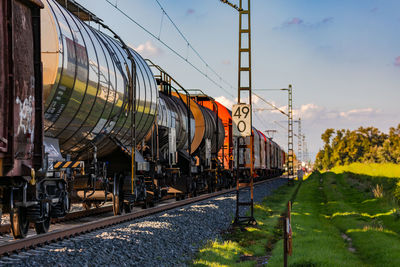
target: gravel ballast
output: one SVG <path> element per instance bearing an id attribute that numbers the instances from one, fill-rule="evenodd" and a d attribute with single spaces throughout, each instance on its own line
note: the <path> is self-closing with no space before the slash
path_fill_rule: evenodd
<path id="1" fill-rule="evenodd" d="M 234 194 L 228 194 L 196 203 L 107 228 L 39 248 L 8 257 L 0 258 L 0 264 L 9 264 L 15 266 L 153 266 L 186 266 L 198 250 L 206 241 L 218 238 L 221 232 L 229 227 L 234 217 L 236 200 Z M 286 183 L 288 179 L 277 179 L 256 186 L 254 192 L 254 202 L 259 202 L 266 196 L 270 195 L 273 190 Z M 249 190 L 247 190 L 240 195 L 248 198 Z"/>

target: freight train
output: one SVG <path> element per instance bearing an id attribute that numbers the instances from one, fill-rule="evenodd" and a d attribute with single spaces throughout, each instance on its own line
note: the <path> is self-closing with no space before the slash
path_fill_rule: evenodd
<path id="1" fill-rule="evenodd" d="M 257 129 L 252 130 L 252 143 L 248 137 L 239 147 L 232 135 L 232 115 L 229 109 L 200 90 L 187 90 L 159 66 L 143 58 L 93 14 L 73 1 L 55 0 L 5 0 L 0 5 L 0 195 L 2 212 L 10 214 L 11 229 L 15 238 L 25 238 L 30 224 L 34 224 L 37 234 L 48 232 L 51 218 L 63 217 L 69 212 L 71 203 L 77 202 L 88 208 L 93 205 L 98 206 L 112 200 L 115 215 L 130 211 L 133 205 L 151 205 L 167 196 L 174 196 L 180 199 L 206 191 L 213 191 L 231 187 L 236 181 L 235 173 L 239 169 L 239 177 L 244 180 L 249 178 L 250 172 L 247 163 L 253 158 L 254 177 L 259 179 L 282 175 L 286 153 L 274 142 Z M 89 25 L 88 20 L 103 26 L 104 32 Z M 249 144 L 253 144 L 252 155 Z"/>

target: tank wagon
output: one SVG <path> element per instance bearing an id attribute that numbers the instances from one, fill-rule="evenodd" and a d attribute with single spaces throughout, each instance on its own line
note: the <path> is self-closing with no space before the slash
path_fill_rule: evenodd
<path id="1" fill-rule="evenodd" d="M 250 137 L 238 149 L 232 134 L 231 110 L 199 90 L 187 90 L 159 66 L 143 58 L 93 14 L 73 1 L 55 0 L 7 0 L 0 3 L 0 192 L 2 212 L 10 214 L 11 228 L 15 238 L 23 238 L 26 234 L 30 223 L 34 223 L 37 234 L 48 232 L 51 218 L 64 217 L 69 211 L 72 202 L 82 203 L 85 208 L 101 205 L 112 200 L 115 215 L 130 211 L 133 205 L 148 206 L 168 195 L 173 195 L 179 199 L 206 191 L 213 191 L 232 186 L 236 181 L 233 175 L 239 167 L 240 179 L 249 179 L 249 167 L 243 167 L 253 157 L 255 174 L 257 180 L 282 174 L 285 155 L 280 147 L 261 132 L 253 128 L 254 147 L 252 156 L 248 147 Z M 87 19 L 103 26 L 104 32 L 89 25 Z M 238 153 L 240 163 L 238 168 L 234 163 Z M 113 37 L 107 36 L 106 31 L 111 32 Z"/>

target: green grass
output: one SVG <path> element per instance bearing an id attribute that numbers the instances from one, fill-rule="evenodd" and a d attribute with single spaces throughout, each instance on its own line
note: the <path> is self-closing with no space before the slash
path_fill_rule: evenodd
<path id="1" fill-rule="evenodd" d="M 353 163 L 348 165 L 334 167 L 331 171 L 338 174 L 340 173 L 349 172 L 355 174 L 359 174 L 377 177 L 396 178 L 400 178 L 400 165 L 390 163 L 384 164 L 372 163 L 368 164 L 360 163 Z"/>
<path id="2" fill-rule="evenodd" d="M 336 182 L 337 188 L 327 187 L 325 191 L 328 201 L 332 200 L 336 202 L 327 205 L 327 214 L 330 221 L 342 232 L 350 237 L 360 259 L 372 266 L 400 266 L 400 222 L 396 214 L 399 208 L 396 202 L 391 201 L 391 197 L 389 193 L 384 198 L 375 198 L 371 191 L 371 188 L 360 186 L 360 175 L 356 180 L 352 174 L 344 174 L 336 175 L 332 173 L 326 173 L 323 178 L 328 183 Z"/>
<path id="3" fill-rule="evenodd" d="M 193 266 L 255 266 L 256 260 L 241 260 L 241 256 L 264 256 L 272 245 L 274 240 L 281 235 L 276 228 L 281 214 L 285 211 L 287 200 L 288 202 L 295 191 L 297 184 L 294 187 L 283 186 L 276 190 L 273 195 L 266 198 L 261 203 L 254 205 L 254 215 L 257 221 L 257 226 L 246 227 L 244 230 L 236 229 L 229 233 L 224 235 L 222 240 L 209 241 L 204 248 L 202 248 L 195 259 L 192 263 Z"/>
<path id="4" fill-rule="evenodd" d="M 324 193 L 324 185 L 321 186 L 319 180 L 320 174 L 313 174 L 309 179 L 302 184 L 292 208 L 293 253 L 288 260 L 290 266 L 353 266 L 362 265 L 362 262 L 348 250 L 346 245 L 341 236 L 341 232 L 324 217 L 326 206 L 326 197 Z M 281 266 L 283 261 L 283 243 L 281 240 L 274 249 L 268 266 Z"/>
<path id="5" fill-rule="evenodd" d="M 207 244 L 205 248 L 201 249 L 199 255 L 193 263 L 194 266 L 247 266 L 254 266 L 254 261 L 242 263 L 236 263 L 240 260 L 240 255 L 247 254 L 248 252 L 236 242 L 228 241 L 212 241 Z"/>
<path id="6" fill-rule="evenodd" d="M 396 201 L 394 201 L 390 191 L 383 191 L 383 197 L 375 198 L 370 185 L 378 182 L 388 187 L 395 179 L 382 177 L 382 171 L 378 177 L 349 173 L 347 169 L 341 173 L 328 172 L 321 174 L 315 174 L 304 182 L 297 195 L 296 201 L 293 206 L 293 256 L 289 256 L 289 266 L 400 266 L 400 222 L 399 207 Z M 272 257 L 268 266 L 280 266 L 282 262 L 282 241 L 273 251 Z M 358 172 L 363 172 L 372 166 L 366 166 Z M 378 166 L 376 169 L 384 168 Z"/>
<path id="7" fill-rule="evenodd" d="M 345 174 L 349 176 L 353 179 L 358 181 L 358 187 L 364 187 L 364 191 L 369 191 L 373 188 L 382 187 L 385 198 L 391 198 L 393 201 L 400 202 L 400 165 L 392 164 L 378 164 L 374 163 L 368 164 L 354 163 L 349 165 L 334 167 L 331 171 L 337 174 Z"/>
<path id="8" fill-rule="evenodd" d="M 336 167 L 330 172 L 322 173 L 314 173 L 302 182 L 293 204 L 292 215 L 293 247 L 293 255 L 288 258 L 289 266 L 400 266 L 400 177 L 400 167 L 392 164 L 353 164 L 348 166 Z M 283 258 L 283 243 L 281 239 L 282 233 L 278 223 L 280 215 L 285 210 L 287 202 L 295 192 L 295 187 L 289 187 L 283 186 L 274 194 L 255 207 L 255 215 L 259 225 L 247 228 L 243 231 L 237 230 L 225 235 L 223 239 L 210 242 L 200 251 L 192 265 L 197 266 L 256 266 L 256 259 L 243 261 L 242 256 L 260 256 L 271 255 L 266 266 L 282 266 Z"/>

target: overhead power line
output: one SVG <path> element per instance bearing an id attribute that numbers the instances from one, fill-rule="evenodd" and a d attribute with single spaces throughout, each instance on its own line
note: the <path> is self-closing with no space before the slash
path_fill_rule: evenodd
<path id="1" fill-rule="evenodd" d="M 287 127 L 284 126 L 279 123 L 280 122 L 274 121 L 274 123 L 278 125 L 280 127 L 286 131 L 288 131 Z M 294 136 L 298 137 L 299 136 L 295 133 L 294 132 Z"/>
<path id="2" fill-rule="evenodd" d="M 256 111 L 271 111 L 276 109 L 273 108 L 254 108 L 251 110 Z"/>
<path id="3" fill-rule="evenodd" d="M 232 7 L 238 11 L 242 11 L 241 7 L 240 9 L 236 4 L 234 4 L 227 0 L 220 0 L 221 2 L 226 4 Z"/>
<path id="4" fill-rule="evenodd" d="M 257 97 L 264 102 L 272 107 L 276 110 L 277 110 L 283 114 L 283 115 L 288 116 L 288 114 L 284 111 L 274 105 L 263 98 L 257 94 L 256 94 L 253 92 L 252 94 Z"/>
<path id="5" fill-rule="evenodd" d="M 193 46 L 188 40 L 182 32 L 177 26 L 176 24 L 171 18 L 165 10 L 158 0 L 155 0 L 161 9 L 163 13 L 168 19 L 172 24 L 177 31 L 185 42 L 186 42 L 188 46 L 198 57 L 205 65 L 207 68 L 211 70 L 211 72 L 215 74 L 220 80 L 233 89 L 235 89 L 231 84 L 220 76 L 204 59 L 200 54 Z"/>
<path id="6" fill-rule="evenodd" d="M 268 122 L 263 118 L 259 116 L 258 112 L 253 112 L 253 113 L 258 120 L 265 126 L 268 125 Z M 253 103 L 252 103 L 254 107 L 256 107 L 257 106 L 255 102 L 254 104 L 254 100 Z M 259 108 L 253 108 L 252 110 L 255 111 L 255 110 L 259 110 Z"/>
<path id="7" fill-rule="evenodd" d="M 109 0 L 105 0 L 106 2 L 112 6 L 132 22 L 135 24 L 144 31 L 155 39 L 157 40 L 167 48 L 174 54 L 180 58 L 188 64 L 198 72 L 222 90 L 224 91 L 231 96 L 234 97 L 234 96 L 231 92 L 227 90 L 203 71 L 201 70 L 190 61 L 166 43 L 161 39 L 147 29 L 131 17 L 125 12 L 121 9 L 115 4 L 114 4 Z M 160 4 L 161 9 L 162 8 L 163 12 L 167 17 L 172 23 L 172 21 Z M 187 42 L 194 51 L 196 51 L 194 49 L 187 40 L 182 33 L 182 36 Z M 212 69 L 207 63 L 206 65 L 211 71 Z M 173 25 L 175 25 L 176 29 L 178 29 L 177 28 L 174 22 Z M 218 76 L 222 81 L 222 79 L 218 74 Z"/>

